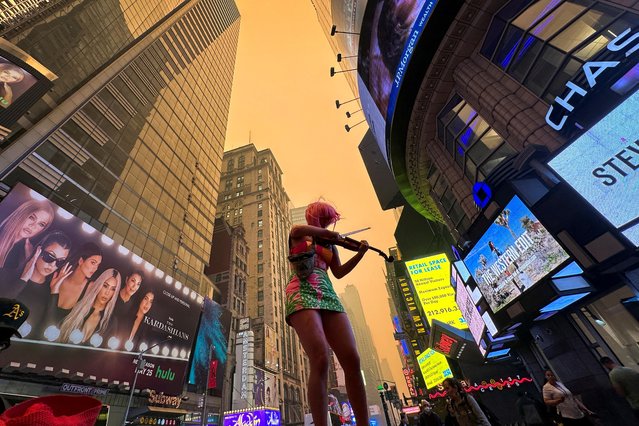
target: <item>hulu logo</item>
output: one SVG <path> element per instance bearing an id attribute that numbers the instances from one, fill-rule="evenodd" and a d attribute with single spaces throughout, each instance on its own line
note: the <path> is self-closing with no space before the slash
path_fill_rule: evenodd
<path id="1" fill-rule="evenodd" d="M 170 381 L 173 381 L 175 377 L 175 373 L 170 370 L 172 369 L 162 370 L 159 366 L 156 371 L 155 377 L 158 378 Z"/>

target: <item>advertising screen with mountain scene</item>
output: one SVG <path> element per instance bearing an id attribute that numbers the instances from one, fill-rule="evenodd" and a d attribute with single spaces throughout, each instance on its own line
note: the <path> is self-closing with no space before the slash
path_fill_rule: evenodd
<path id="1" fill-rule="evenodd" d="M 548 231 L 518 197 L 514 197 L 500 213 L 464 260 L 492 311 L 497 312 L 517 298 L 566 261 L 570 257 Z"/>

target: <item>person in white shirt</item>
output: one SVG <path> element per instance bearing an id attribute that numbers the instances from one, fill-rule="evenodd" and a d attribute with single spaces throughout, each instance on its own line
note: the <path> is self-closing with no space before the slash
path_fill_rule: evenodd
<path id="1" fill-rule="evenodd" d="M 558 413 L 564 426 L 587 426 L 591 424 L 586 417 L 586 414 L 592 415 L 594 413 L 584 406 L 579 399 L 575 398 L 571 391 L 560 382 L 557 379 L 555 375 L 552 371 L 548 370 L 544 373 L 547 381 L 542 390 L 544 403 L 551 407 L 556 407 Z"/>

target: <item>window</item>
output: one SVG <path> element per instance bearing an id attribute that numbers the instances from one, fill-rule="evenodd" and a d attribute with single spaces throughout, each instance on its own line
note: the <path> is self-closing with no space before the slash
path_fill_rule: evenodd
<path id="1" fill-rule="evenodd" d="M 262 217 L 263 215 L 263 210 L 258 210 L 257 213 L 257 217 Z"/>
<path id="2" fill-rule="evenodd" d="M 232 159 L 230 159 L 227 164 L 227 171 L 231 172 L 234 168 L 234 160 Z"/>
<path id="3" fill-rule="evenodd" d="M 263 290 L 259 290 L 257 293 L 257 300 L 259 301 L 263 301 L 264 297 L 264 293 Z"/>
<path id="4" fill-rule="evenodd" d="M 257 282 L 258 288 L 262 288 L 264 284 L 264 278 L 262 277 L 258 277 Z"/>
<path id="5" fill-rule="evenodd" d="M 257 204 L 257 208 L 260 209 L 264 208 L 263 207 L 263 203 L 261 202 L 260 202 Z"/>
<path id="6" fill-rule="evenodd" d="M 263 260 L 263 251 L 262 253 L 261 251 L 257 253 L 257 258 L 259 261 Z"/>
<path id="7" fill-rule="evenodd" d="M 258 191 L 261 191 L 263 189 L 263 185 L 262 183 L 258 183 L 257 188 Z"/>
<path id="8" fill-rule="evenodd" d="M 227 179 L 225 185 L 225 189 L 228 190 L 226 191 L 231 190 L 232 186 L 232 179 Z"/>
<path id="9" fill-rule="evenodd" d="M 496 151 L 504 145 L 501 153 L 506 155 L 492 157 L 493 162 L 482 171 L 488 173 L 510 154 L 515 152 L 489 125 L 487 121 L 476 112 L 474 108 L 464 101 L 459 95 L 455 95 L 451 100 L 441 111 L 437 118 L 438 137 L 452 156 L 459 167 L 464 171 L 464 175 L 472 182 L 480 180 L 477 176 L 477 169 Z M 437 197 L 442 197 L 448 185 L 436 176 L 430 175 L 428 178 Z M 431 173 L 436 173 L 436 170 L 431 170 Z"/>
<path id="10" fill-rule="evenodd" d="M 236 197 L 243 196 L 244 192 L 243 190 L 241 191 L 236 192 Z"/>
<path id="11" fill-rule="evenodd" d="M 604 51 L 607 44 L 625 29 L 635 27 L 639 17 L 631 13 L 625 13 L 619 8 L 590 0 L 542 0 L 534 2 L 519 0 L 512 1 L 499 12 L 492 21 L 483 45 L 481 49 L 481 53 L 541 98 L 550 103 L 566 89 L 565 84 L 579 73 L 584 62 L 591 60 L 611 61 L 617 59 Z"/>
<path id="12" fill-rule="evenodd" d="M 263 230 L 258 230 L 257 235 L 258 238 L 262 238 L 263 236 Z"/>
<path id="13" fill-rule="evenodd" d="M 245 156 L 241 155 L 238 160 L 238 167 L 239 169 L 243 169 L 245 165 Z"/>
<path id="14" fill-rule="evenodd" d="M 259 249 L 263 248 L 263 240 L 259 240 L 257 244 L 257 246 Z"/>
<path id="15" fill-rule="evenodd" d="M 263 264 L 261 263 L 260 262 L 257 266 L 257 271 L 258 273 L 262 273 L 264 268 L 263 269 Z"/>
<path id="16" fill-rule="evenodd" d="M 263 305 L 259 305 L 261 306 L 258 306 L 258 317 L 263 317 L 264 315 L 264 309 Z"/>
<path id="17" fill-rule="evenodd" d="M 258 227 L 263 227 L 263 221 L 264 220 L 260 219 L 257 221 Z"/>
<path id="18" fill-rule="evenodd" d="M 256 200 L 257 198 L 258 200 L 263 198 L 263 194 L 259 194 L 256 196 Z"/>
<path id="19" fill-rule="evenodd" d="M 244 184 L 244 176 L 238 176 L 236 180 L 236 186 L 237 188 L 241 188 Z"/>

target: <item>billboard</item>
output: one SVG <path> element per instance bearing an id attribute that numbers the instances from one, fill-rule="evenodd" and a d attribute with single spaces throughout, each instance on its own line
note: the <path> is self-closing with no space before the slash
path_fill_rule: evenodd
<path id="1" fill-rule="evenodd" d="M 618 106 L 549 162 L 550 167 L 555 171 L 607 220 L 624 234 L 635 246 L 639 246 L 639 149 L 639 124 L 635 119 L 639 104 L 639 92 L 636 92 Z"/>
<path id="2" fill-rule="evenodd" d="M 453 377 L 453 375 L 446 357 L 432 349 L 428 349 L 420 354 L 417 358 L 418 362 L 425 384 L 428 389 L 432 388 L 440 384 L 445 379 L 449 377 Z"/>
<path id="3" fill-rule="evenodd" d="M 7 108 L 16 100 L 20 98 L 27 90 L 37 83 L 37 79 L 26 70 L 4 57 L 0 56 L 0 108 Z"/>
<path id="4" fill-rule="evenodd" d="M 480 290 L 493 312 L 497 312 L 514 300 L 566 261 L 570 257 L 519 198 L 515 196 L 493 222 L 466 257 L 464 261 L 478 285 Z"/>
<path id="5" fill-rule="evenodd" d="M 138 386 L 172 394 L 181 393 L 189 357 L 194 340 L 203 298 L 151 264 L 29 188 L 18 183 L 0 205 L 0 295 L 20 300 L 30 308 L 30 316 L 21 328 L 23 339 L 14 341 L 11 348 L 0 354 L 0 366 L 15 362 L 21 365 L 34 364 L 37 371 L 49 368 L 56 373 L 62 371 L 98 381 L 132 382 L 138 353 L 145 350 L 147 363 L 138 378 Z"/>
<path id="6" fill-rule="evenodd" d="M 358 85 L 361 104 L 371 131 L 374 135 L 387 162 L 388 158 L 386 146 L 386 123 L 392 118 L 398 93 L 406 70 L 414 49 L 424 28 L 436 5 L 438 0 L 403 0 L 390 2 L 382 0 L 369 0 L 365 12 L 360 33 L 358 64 Z"/>
<path id="7" fill-rule="evenodd" d="M 263 409 L 253 409 L 239 412 L 228 412 L 224 414 L 223 426 L 280 426 L 280 414 L 279 410 Z"/>
<path id="8" fill-rule="evenodd" d="M 0 39 L 0 142 L 9 134 L 12 125 L 53 86 L 53 81 L 58 77 L 24 51 L 5 39 Z"/>
<path id="9" fill-rule="evenodd" d="M 460 281 L 457 284 L 456 302 L 476 343 L 479 344 L 480 341 L 486 326 L 464 283 Z"/>
<path id="10" fill-rule="evenodd" d="M 264 359 L 265 365 L 266 367 L 274 370 L 279 369 L 279 360 L 277 348 L 277 337 L 273 328 L 266 324 L 264 326 L 264 352 L 265 350 Z"/>
<path id="11" fill-rule="evenodd" d="M 436 319 L 457 328 L 462 329 L 467 327 L 464 319 L 455 301 L 455 291 L 450 284 L 451 268 L 448 258 L 444 253 L 405 262 L 406 267 L 425 315 L 430 325 Z"/>
<path id="12" fill-rule="evenodd" d="M 222 389 L 224 385 L 225 371 L 227 360 L 227 350 L 231 317 L 231 313 L 220 305 L 209 298 L 205 298 L 202 316 L 193 352 L 192 362 L 188 382 L 195 385 L 202 390 L 205 384 L 213 396 L 222 396 Z"/>

